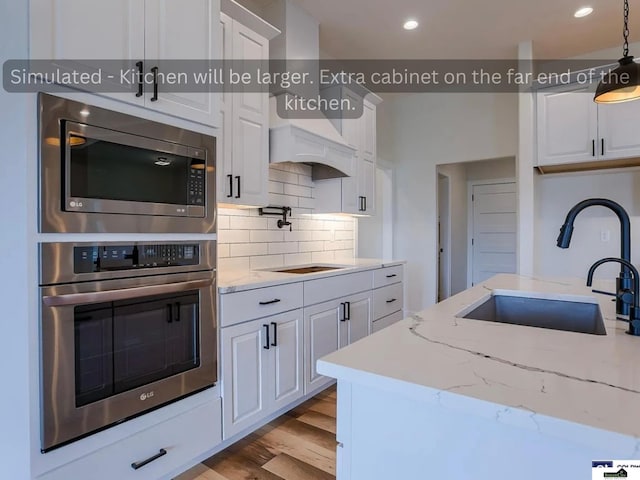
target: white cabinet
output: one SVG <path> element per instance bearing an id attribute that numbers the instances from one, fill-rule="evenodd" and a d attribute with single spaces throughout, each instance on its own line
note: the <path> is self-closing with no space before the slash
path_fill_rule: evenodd
<path id="1" fill-rule="evenodd" d="M 101 67 L 103 82 L 114 92 L 105 92 L 101 94 L 168 114 L 215 127 L 219 122 L 219 94 L 208 92 L 174 92 L 162 83 L 163 76 L 172 73 L 182 73 L 175 64 L 168 65 L 166 60 L 180 60 L 195 59 L 200 61 L 220 58 L 219 33 L 219 0 L 194 0 L 187 3 L 168 0 L 115 0 L 106 2 L 101 0 L 33 0 L 30 5 L 31 38 L 30 57 L 36 59 L 70 60 L 79 59 L 76 63 L 64 64 L 82 71 L 95 71 Z M 138 89 L 138 72 L 144 73 L 144 82 L 141 95 Z M 105 59 L 112 59 L 110 63 L 98 62 Z M 153 86 L 157 84 L 157 95 Z"/>
<path id="2" fill-rule="evenodd" d="M 269 103 L 268 92 L 245 92 L 240 90 L 232 93 L 228 91 L 223 94 L 222 110 L 223 126 L 221 153 L 218 158 L 219 203 L 248 206 L 268 206 L 269 123 Z M 253 31 L 225 14 L 221 14 L 222 41 L 224 58 L 236 61 L 249 60 L 269 60 L 269 40 Z"/>
<path id="3" fill-rule="evenodd" d="M 227 439 L 249 427 L 261 419 L 301 397 L 303 393 L 302 371 L 303 351 L 302 346 L 303 332 L 302 309 L 293 311 L 232 326 L 221 329 L 221 346 L 223 389 L 223 436 Z"/>
<path id="4" fill-rule="evenodd" d="M 305 395 L 318 390 L 333 380 L 317 373 L 316 366 L 317 360 L 370 334 L 371 330 L 372 310 L 372 295 L 371 290 L 304 308 L 305 345 L 308 347 L 305 351 Z"/>
<path id="5" fill-rule="evenodd" d="M 379 99 L 370 95 L 367 99 L 353 102 L 363 102 L 363 112 L 361 117 L 357 119 L 337 119 L 332 122 L 338 128 L 348 145 L 356 149 L 356 172 L 354 176 L 337 179 L 320 180 L 316 182 L 314 192 L 316 199 L 315 213 L 346 213 L 360 215 L 375 215 L 376 133 L 376 105 Z M 354 93 L 347 89 L 343 89 L 341 97 L 355 97 Z"/>
<path id="6" fill-rule="evenodd" d="M 558 90 L 540 91 L 537 95 L 537 141 L 539 166 L 602 161 L 640 156 L 640 105 L 634 102 L 615 104 L 596 104 L 593 100 L 593 88 L 589 86 L 574 87 Z"/>
<path id="7" fill-rule="evenodd" d="M 374 272 L 373 309 L 372 333 L 379 331 L 395 323 L 403 318 L 404 293 L 403 282 L 403 264 L 379 269 Z"/>

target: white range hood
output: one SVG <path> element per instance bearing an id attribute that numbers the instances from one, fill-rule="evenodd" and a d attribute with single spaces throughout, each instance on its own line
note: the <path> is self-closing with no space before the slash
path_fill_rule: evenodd
<path id="1" fill-rule="evenodd" d="M 276 97 L 271 97 L 270 102 L 270 163 L 292 162 L 310 164 L 312 168 L 313 180 L 351 176 L 355 175 L 355 150 L 347 144 L 333 124 L 326 117 L 314 118 L 282 118 L 278 115 Z M 283 32 L 270 42 L 270 58 L 276 60 L 319 60 L 319 24 L 312 16 L 291 0 L 275 0 L 265 11 L 266 20 Z M 293 91 L 281 93 L 297 94 Z"/>

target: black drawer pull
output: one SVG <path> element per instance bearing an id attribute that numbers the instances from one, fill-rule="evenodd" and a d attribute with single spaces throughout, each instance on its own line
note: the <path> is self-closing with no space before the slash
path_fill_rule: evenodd
<path id="1" fill-rule="evenodd" d="M 274 336 L 273 343 L 272 341 L 271 346 L 276 347 L 278 346 L 278 342 L 277 337 L 278 333 L 277 332 L 278 324 L 275 322 L 271 322 L 271 324 L 274 328 L 273 334 Z"/>
<path id="2" fill-rule="evenodd" d="M 157 66 L 156 66 L 151 69 L 151 71 L 153 74 L 153 95 L 150 99 L 150 101 L 154 102 L 158 100 L 158 70 L 159 70 Z"/>
<path id="3" fill-rule="evenodd" d="M 269 301 L 259 302 L 259 305 L 269 305 L 278 303 L 282 300 L 278 299 L 276 299 Z"/>
<path id="4" fill-rule="evenodd" d="M 345 322 L 347 320 L 346 303 L 340 303 L 342 310 L 342 315 L 340 319 L 341 322 Z"/>
<path id="5" fill-rule="evenodd" d="M 270 330 L 269 325 L 265 324 L 263 324 L 263 328 L 265 329 L 266 339 L 265 346 L 264 344 L 263 348 L 269 350 L 270 348 Z"/>
<path id="6" fill-rule="evenodd" d="M 235 197 L 237 199 L 241 198 L 241 178 L 240 176 L 236 176 L 237 184 L 237 193 Z"/>
<path id="7" fill-rule="evenodd" d="M 392 303 L 398 300 L 394 298 L 395 299 L 387 300 L 386 303 L 388 304 Z"/>
<path id="8" fill-rule="evenodd" d="M 145 460 L 139 462 L 135 462 L 131 464 L 131 467 L 135 470 L 137 470 L 156 460 L 161 457 L 167 454 L 167 451 L 164 449 L 160 449 L 158 453 L 155 455 Z"/>
<path id="9" fill-rule="evenodd" d="M 386 278 L 393 278 L 397 276 L 397 274 L 390 274 L 392 275 L 387 275 Z"/>
<path id="10" fill-rule="evenodd" d="M 229 193 L 227 196 L 227 198 L 232 198 L 233 196 L 233 177 L 231 174 L 227 175 L 227 176 L 229 180 Z"/>
<path id="11" fill-rule="evenodd" d="M 142 61 L 138 61 L 137 63 L 136 61 L 136 66 L 138 69 L 138 90 L 135 96 L 137 97 L 141 97 L 144 93 L 143 88 L 143 63 Z"/>

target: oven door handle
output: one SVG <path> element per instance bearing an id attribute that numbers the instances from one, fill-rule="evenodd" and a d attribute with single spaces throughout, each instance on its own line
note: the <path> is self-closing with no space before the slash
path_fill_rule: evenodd
<path id="1" fill-rule="evenodd" d="M 213 284 L 213 279 L 197 280 L 149 286 L 135 287 L 122 289 L 93 292 L 48 296 L 43 296 L 43 304 L 47 307 L 69 306 L 123 300 L 146 296 L 167 294 L 209 287 Z"/>

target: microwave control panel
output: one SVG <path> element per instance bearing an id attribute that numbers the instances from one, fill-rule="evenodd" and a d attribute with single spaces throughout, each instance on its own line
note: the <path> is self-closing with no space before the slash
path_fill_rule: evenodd
<path id="1" fill-rule="evenodd" d="M 190 169 L 188 184 L 188 205 L 203 206 L 205 205 L 205 176 L 206 168 L 194 168 L 193 165 Z"/>
<path id="2" fill-rule="evenodd" d="M 162 244 L 142 245 L 128 245 L 90 246 L 74 247 L 74 273 L 89 273 L 122 270 L 135 270 L 145 268 L 174 267 L 198 265 L 200 261 L 199 254 L 199 244 Z"/>

